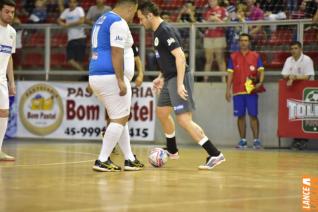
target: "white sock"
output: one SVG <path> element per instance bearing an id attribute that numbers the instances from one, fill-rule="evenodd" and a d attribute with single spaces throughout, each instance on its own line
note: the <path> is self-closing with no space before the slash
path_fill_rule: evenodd
<path id="1" fill-rule="evenodd" d="M 98 159 L 103 162 L 107 161 L 113 149 L 116 145 L 117 144 L 119 139 L 122 134 L 124 127 L 120 124 L 111 122 L 108 126 L 105 133 L 103 140 L 103 142 L 100 154 Z"/>
<path id="2" fill-rule="evenodd" d="M 1 117 L 0 118 L 0 151 L 1 151 L 3 140 L 7 130 L 8 121 L 8 117 L 5 118 Z"/>
<path id="3" fill-rule="evenodd" d="M 130 159 L 128 160 L 134 161 L 135 159 L 135 158 L 132 152 L 130 142 L 130 138 L 128 124 L 126 124 L 124 128 L 123 132 L 118 142 L 120 148 L 124 155 L 125 159 L 126 160 Z"/>

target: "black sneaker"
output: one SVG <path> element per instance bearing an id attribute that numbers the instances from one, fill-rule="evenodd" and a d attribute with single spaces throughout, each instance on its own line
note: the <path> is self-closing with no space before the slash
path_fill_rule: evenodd
<path id="1" fill-rule="evenodd" d="M 127 171 L 136 171 L 140 170 L 144 168 L 144 164 L 143 164 L 137 159 L 135 155 L 133 156 L 135 156 L 135 160 L 133 161 L 129 160 L 125 160 L 124 166 L 124 170 Z"/>
<path id="2" fill-rule="evenodd" d="M 96 160 L 95 163 L 94 167 L 93 165 L 93 170 L 97 171 L 106 172 L 116 172 L 121 171 L 121 167 L 116 165 L 117 164 L 115 164 L 109 159 L 105 162 L 101 162 L 100 160 Z"/>

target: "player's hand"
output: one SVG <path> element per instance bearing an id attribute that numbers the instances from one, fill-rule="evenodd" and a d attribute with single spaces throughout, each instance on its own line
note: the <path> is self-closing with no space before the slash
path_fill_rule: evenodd
<path id="1" fill-rule="evenodd" d="M 118 83 L 119 88 L 120 92 L 119 95 L 121 96 L 125 96 L 127 92 L 127 88 L 125 83 L 124 80 L 119 80 Z"/>
<path id="2" fill-rule="evenodd" d="M 232 98 L 231 92 L 227 90 L 226 93 L 225 97 L 227 102 L 231 102 L 231 96 Z"/>
<path id="3" fill-rule="evenodd" d="M 135 80 L 135 85 L 138 87 L 140 87 L 143 81 L 143 74 L 139 74 Z"/>
<path id="4" fill-rule="evenodd" d="M 160 93 L 162 88 L 163 88 L 164 82 L 164 80 L 162 78 L 158 77 L 157 78 L 153 80 L 153 89 L 156 94 L 159 94 Z"/>
<path id="5" fill-rule="evenodd" d="M 291 80 L 296 80 L 297 78 L 297 76 L 295 75 L 290 75 L 289 78 Z"/>
<path id="6" fill-rule="evenodd" d="M 16 87 L 14 82 L 10 83 L 9 82 L 8 88 L 9 92 L 9 96 L 15 96 L 16 94 Z"/>
<path id="7" fill-rule="evenodd" d="M 184 84 L 180 85 L 178 87 L 178 93 L 181 98 L 185 100 L 187 100 L 188 95 L 187 91 L 184 86 Z"/>

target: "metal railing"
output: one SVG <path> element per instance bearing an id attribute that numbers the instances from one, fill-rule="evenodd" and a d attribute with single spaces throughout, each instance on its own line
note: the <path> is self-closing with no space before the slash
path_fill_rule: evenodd
<path id="1" fill-rule="evenodd" d="M 305 25 L 311 25 L 312 21 L 308 19 L 303 19 L 299 20 L 291 20 L 269 21 L 259 21 L 240 23 L 235 23 L 231 22 L 227 23 L 207 23 L 209 22 L 192 24 L 184 23 L 170 23 L 179 29 L 184 28 L 189 30 L 189 39 L 188 37 L 189 47 L 188 51 L 189 53 L 189 65 L 195 76 L 223 76 L 227 74 L 224 72 L 200 72 L 196 71 L 196 57 L 197 51 L 202 50 L 197 48 L 197 32 L 198 30 L 210 27 L 240 27 L 242 32 L 248 32 L 249 26 L 294 26 L 297 30 L 297 40 L 303 43 Z M 31 69 L 27 70 L 22 69 L 14 71 L 16 75 L 37 75 L 41 74 L 45 75 L 45 80 L 49 80 L 50 76 L 59 75 L 87 75 L 87 72 L 68 70 L 61 71 L 57 70 L 52 71 L 51 64 L 51 58 L 52 48 L 51 46 L 52 30 L 63 30 L 60 26 L 53 24 L 23 24 L 15 27 L 18 30 L 33 30 L 35 31 L 40 30 L 44 31 L 44 63 L 43 71 L 35 70 Z M 146 39 L 147 33 L 143 27 L 139 25 L 130 25 L 132 31 L 137 31 L 139 35 L 139 42 L 140 56 L 143 63 L 145 65 L 147 52 Z M 154 76 L 158 74 L 158 70 L 152 71 L 145 70 L 145 76 Z M 279 71 L 266 71 L 266 75 L 273 76 L 281 75 Z M 90 27 L 88 26 L 83 26 L 89 31 Z M 28 42 L 26 39 L 22 43 Z M 22 52 L 24 51 L 24 47 L 22 47 Z M 34 47 L 35 49 L 41 47 Z"/>

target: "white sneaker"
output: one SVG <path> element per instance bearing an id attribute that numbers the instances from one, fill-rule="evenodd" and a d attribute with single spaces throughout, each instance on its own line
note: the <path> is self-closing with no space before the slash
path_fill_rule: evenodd
<path id="1" fill-rule="evenodd" d="M 15 158 L 9 155 L 8 155 L 5 153 L 1 151 L 0 154 L 0 161 L 15 161 Z"/>
<path id="2" fill-rule="evenodd" d="M 175 153 L 171 153 L 166 149 L 168 148 L 163 148 L 166 152 L 169 158 L 169 159 L 176 160 L 180 158 L 178 151 Z"/>
<path id="3" fill-rule="evenodd" d="M 209 170 L 213 169 L 216 166 L 222 163 L 222 162 L 226 161 L 222 153 L 218 154 L 220 155 L 214 157 L 210 156 L 207 158 L 206 163 L 207 164 L 202 165 L 201 164 L 198 168 L 202 170 Z"/>

